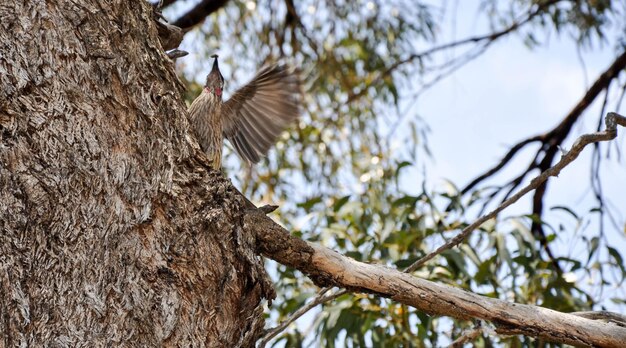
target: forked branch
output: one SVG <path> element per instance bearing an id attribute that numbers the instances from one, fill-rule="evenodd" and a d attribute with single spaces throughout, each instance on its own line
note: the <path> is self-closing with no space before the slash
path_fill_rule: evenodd
<path id="1" fill-rule="evenodd" d="M 368 264 L 356 261 L 327 248 L 294 237 L 268 217 L 261 211 L 250 210 L 244 218 L 245 228 L 256 235 L 259 252 L 263 255 L 285 265 L 296 268 L 309 276 L 317 285 L 322 287 L 337 286 L 353 292 L 372 293 L 392 299 L 433 315 L 443 315 L 461 319 L 480 319 L 490 321 L 496 328 L 496 332 L 502 334 L 521 334 L 561 343 L 589 346 L 616 347 L 626 341 L 626 328 L 614 322 L 603 323 L 574 314 L 567 314 L 536 306 L 512 303 L 498 299 L 485 297 L 452 287 L 424 280 L 406 273 L 415 269 L 442 252 L 459 244 L 475 229 L 526 194 L 545 182 L 549 177 L 558 175 L 562 169 L 575 160 L 588 144 L 615 139 L 617 135 L 617 124 L 626 127 L 626 117 L 610 112 L 606 117 L 606 130 L 579 137 L 570 150 L 565 153 L 557 164 L 542 173 L 529 184 L 493 211 L 477 220 L 448 242 L 407 268 L 404 272 L 378 265 Z M 314 301 L 315 305 L 335 297 L 331 295 L 321 295 L 320 300 Z M 305 311 L 314 307 L 308 305 Z M 271 338 L 266 336 L 264 343 Z M 277 330 L 271 330 L 275 336 Z M 297 311 L 300 316 L 304 311 Z"/>
<path id="2" fill-rule="evenodd" d="M 605 121 L 606 127 L 605 131 L 582 135 L 576 141 L 570 150 L 563 154 L 561 160 L 553 166 L 543 172 L 535 178 L 526 186 L 517 193 L 506 200 L 500 205 L 488 214 L 484 215 L 465 228 L 456 236 L 432 252 L 421 258 L 406 269 L 407 272 L 411 272 L 422 266 L 426 262 L 438 255 L 444 251 L 456 246 L 466 239 L 468 235 L 485 222 L 495 217 L 502 211 L 517 201 L 531 191 L 543 185 L 550 176 L 558 176 L 559 172 L 576 159 L 585 147 L 590 144 L 614 139 L 617 135 L 617 124 L 626 126 L 626 118 L 615 113 L 609 113 L 606 117 Z"/>

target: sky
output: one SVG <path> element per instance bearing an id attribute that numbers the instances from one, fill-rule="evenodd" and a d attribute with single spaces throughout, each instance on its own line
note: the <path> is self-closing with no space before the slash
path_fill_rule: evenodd
<path id="1" fill-rule="evenodd" d="M 550 130 L 558 123 L 581 98 L 589 85 L 612 62 L 613 56 L 609 48 L 583 54 L 586 70 L 582 67 L 576 52 L 576 47 L 568 42 L 552 40 L 549 47 L 528 50 L 514 37 L 496 45 L 484 55 L 425 93 L 415 108 L 432 130 L 429 143 L 433 153 L 433 161 L 427 166 L 431 176 L 451 179 L 455 183 L 465 183 L 482 172 L 490 165 L 494 165 L 513 144 L 527 137 Z M 571 187 L 585 188 L 590 174 L 589 167 L 590 151 L 585 150 L 580 159 L 565 170 L 559 178 L 551 182 L 550 189 L 563 202 L 575 202 L 586 197 Z M 607 160 L 608 175 L 604 176 L 605 187 L 612 189 L 609 194 L 615 202 L 626 203 L 626 165 Z M 583 122 L 575 125 L 573 133 L 577 136 L 594 130 L 599 116 L 601 96 L 592 109 L 584 115 Z M 509 172 L 517 172 L 528 163 L 529 158 L 512 165 Z M 624 148 L 624 136 L 620 135 L 615 143 Z M 571 136 L 565 143 L 566 150 L 574 142 Z"/>

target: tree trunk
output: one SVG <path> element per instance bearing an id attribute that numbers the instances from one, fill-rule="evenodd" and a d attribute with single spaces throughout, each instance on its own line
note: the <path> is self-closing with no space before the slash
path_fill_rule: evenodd
<path id="1" fill-rule="evenodd" d="M 161 50 L 149 5 L 143 1 L 88 1 L 52 0 L 44 1 L 3 1 L 0 5 L 0 189 L 0 347 L 29 346 L 253 346 L 263 327 L 262 300 L 274 295 L 260 259 L 254 253 L 253 237 L 243 232 L 243 203 L 220 173 L 213 172 L 190 133 L 180 86 L 170 61 Z"/>

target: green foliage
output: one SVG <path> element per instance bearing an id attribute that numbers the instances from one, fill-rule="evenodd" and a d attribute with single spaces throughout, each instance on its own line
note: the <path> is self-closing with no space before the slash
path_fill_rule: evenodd
<path id="1" fill-rule="evenodd" d="M 509 23 L 513 20 L 519 20 L 518 14 L 531 8 L 530 12 L 535 14 L 530 19 L 533 25 L 523 31 L 525 43 L 532 47 L 541 44 L 537 36 L 542 36 L 554 29 L 557 33 L 569 36 L 582 46 L 590 48 L 597 42 L 604 42 L 612 26 L 620 23 L 620 16 L 624 15 L 624 7 L 612 0 L 575 0 L 571 1 L 553 0 L 519 0 L 511 1 L 483 0 L 481 6 L 482 10 L 491 15 L 492 23 L 494 27 L 502 23 Z"/>
<path id="2" fill-rule="evenodd" d="M 434 47 L 439 25 L 444 25 L 441 8 L 414 1 L 307 1 L 293 2 L 297 15 L 289 12 L 284 2 L 260 0 L 252 11 L 245 2 L 230 2 L 194 33 L 194 54 L 205 58 L 223 46 L 223 70 L 231 90 L 265 62 L 284 59 L 299 67 L 306 83 L 306 106 L 301 122 L 281 139 L 268 158 L 253 170 L 243 169 L 234 156 L 227 157 L 226 172 L 251 198 L 282 205 L 277 219 L 299 237 L 321 243 L 358 260 L 383 264 L 402 269 L 458 233 L 480 210 L 489 189 L 462 196 L 451 182 L 443 192 L 429 192 L 425 183 L 406 176 L 407 169 L 420 169 L 429 155 L 427 144 L 428 129 L 417 116 L 401 113 L 400 101 L 423 86 L 421 77 L 439 69 L 428 56 L 412 57 L 419 47 Z M 608 245 L 600 232 L 583 230 L 595 212 L 580 215 L 567 207 L 554 207 L 576 223 L 576 228 L 553 228 L 548 221 L 543 223 L 550 232 L 545 242 L 548 247 L 562 244 L 571 239 L 579 242 L 574 249 L 557 253 L 557 259 L 565 274 L 560 275 L 529 228 L 534 216 L 523 216 L 487 222 L 458 248 L 447 250 L 414 274 L 487 296 L 542 306 L 565 312 L 594 309 L 597 294 L 587 294 L 588 282 L 600 290 L 623 285 L 626 273 L 622 251 Z M 347 294 L 313 312 L 314 320 L 291 327 L 274 342 L 274 346 L 299 347 L 312 340 L 319 346 L 423 347 L 448 343 L 476 323 L 431 316 L 374 295 Z M 585 48 L 602 41 L 625 9 L 610 1 L 487 0 L 481 2 L 480 15 L 489 16 L 495 32 L 535 12 L 528 22 L 512 31 L 534 47 L 552 30 L 572 37 Z M 269 263 L 279 296 L 270 309 L 272 321 L 282 321 L 315 294 L 317 288 L 302 274 L 286 267 Z M 524 337 L 497 338 L 485 335 L 473 343 L 484 347 L 497 343 L 508 346 L 533 345 L 532 339 Z M 186 77 L 190 101 L 199 91 L 202 78 Z M 614 304 L 625 304 L 624 298 L 613 299 Z M 414 186 L 409 193 L 406 182 Z"/>

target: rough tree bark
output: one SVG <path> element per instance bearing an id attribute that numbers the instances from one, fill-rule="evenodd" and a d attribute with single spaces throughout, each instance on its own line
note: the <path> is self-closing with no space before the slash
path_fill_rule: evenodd
<path id="1" fill-rule="evenodd" d="M 243 233 L 243 202 L 233 193 L 231 183 L 210 168 L 190 134 L 180 87 L 172 66 L 160 47 L 149 4 L 143 1 L 92 1 L 51 0 L 45 1 L 2 1 L 0 11 L 0 347 L 32 345 L 61 346 L 252 346 L 263 328 L 262 299 L 274 296 L 261 261 L 253 252 L 253 238 Z"/>

